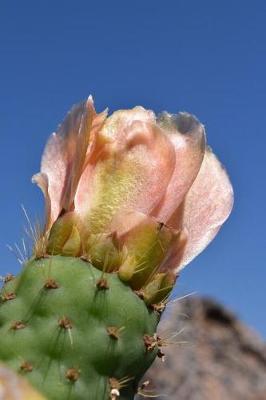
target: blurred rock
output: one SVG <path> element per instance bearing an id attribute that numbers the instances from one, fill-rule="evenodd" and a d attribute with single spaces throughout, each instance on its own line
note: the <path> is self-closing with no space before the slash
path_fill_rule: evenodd
<path id="1" fill-rule="evenodd" d="M 160 335 L 168 344 L 163 350 L 166 355 L 165 363 L 158 359 L 144 380 L 150 380 L 150 384 L 143 389 L 143 393 L 147 395 L 158 395 L 157 400 L 266 400 L 266 344 L 252 331 L 221 305 L 210 299 L 204 298 L 192 297 L 170 304 L 165 320 L 161 325 Z M 137 400 L 144 399 L 140 395 Z"/>
<path id="2" fill-rule="evenodd" d="M 30 384 L 20 376 L 13 371 L 8 368 L 3 364 L 0 364 L 0 400 L 46 400 L 43 396 L 32 388 Z"/>

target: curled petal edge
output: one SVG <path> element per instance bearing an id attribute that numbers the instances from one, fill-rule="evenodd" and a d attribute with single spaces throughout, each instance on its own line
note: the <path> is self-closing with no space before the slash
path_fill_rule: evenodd
<path id="1" fill-rule="evenodd" d="M 187 233 L 188 237 L 182 258 L 178 264 L 173 267 L 177 273 L 196 257 L 200 253 L 201 253 L 214 238 L 223 224 L 227 219 L 232 211 L 234 199 L 232 186 L 226 171 L 209 147 L 205 153 L 204 159 L 198 175 L 186 197 L 182 206 L 182 224 Z"/>

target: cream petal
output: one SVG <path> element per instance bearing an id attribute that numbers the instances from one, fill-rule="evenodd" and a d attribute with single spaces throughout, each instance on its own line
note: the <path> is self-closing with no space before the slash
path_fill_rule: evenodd
<path id="1" fill-rule="evenodd" d="M 233 206 L 233 190 L 229 179 L 227 173 L 211 150 L 207 148 L 201 168 L 197 177 L 189 191 L 185 199 L 183 206 L 183 226 L 187 232 L 188 238 L 182 258 L 177 265 L 172 265 L 172 269 L 179 270 L 185 266 L 205 248 L 213 239 L 222 225 L 229 216 Z"/>
<path id="2" fill-rule="evenodd" d="M 181 203 L 196 177 L 198 173 L 204 156 L 205 148 L 205 133 L 203 125 L 192 115 L 184 112 L 174 115 L 163 112 L 158 118 L 158 122 L 162 128 L 168 135 L 175 148 L 176 158 L 175 169 L 170 181 L 165 195 L 158 207 L 153 211 L 153 215 L 159 220 L 165 223 L 168 223 L 172 215 Z"/>
<path id="3" fill-rule="evenodd" d="M 94 233 L 106 232 L 114 216 L 124 210 L 133 210 L 149 214 L 161 199 L 164 194 L 174 169 L 175 157 L 174 147 L 168 137 L 155 124 L 155 118 L 153 113 L 137 106 L 136 109 L 116 112 L 107 120 L 99 135 L 105 144 L 102 157 L 97 159 L 96 164 L 90 163 L 82 175 L 75 200 L 75 209 L 81 214 L 83 218 L 87 218 L 87 227 Z M 142 118 L 141 121 L 134 118 Z"/>

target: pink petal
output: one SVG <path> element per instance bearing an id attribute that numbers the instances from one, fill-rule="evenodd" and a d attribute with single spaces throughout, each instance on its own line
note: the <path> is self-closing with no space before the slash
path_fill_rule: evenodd
<path id="1" fill-rule="evenodd" d="M 51 203 L 51 224 L 55 221 L 62 210 L 72 211 L 73 207 L 73 202 L 77 186 L 84 167 L 89 150 L 92 146 L 92 132 L 99 122 L 99 115 L 97 116 L 93 105 L 93 101 L 90 96 L 87 101 L 73 107 L 59 128 L 57 133 L 53 133 L 50 137 L 45 148 L 42 159 L 41 168 L 41 173 L 46 175 L 48 180 L 48 191 Z"/>
<path id="2" fill-rule="evenodd" d="M 180 113 L 176 115 L 172 115 L 164 112 L 159 118 L 159 123 L 164 131 L 167 133 L 175 148 L 176 158 L 175 169 L 167 189 L 167 192 L 157 208 L 153 211 L 153 215 L 159 220 L 165 223 L 168 222 L 171 216 L 182 202 L 198 173 L 204 156 L 205 148 L 205 133 L 203 125 L 193 116 L 187 113 Z"/>
<path id="3" fill-rule="evenodd" d="M 186 230 L 184 229 L 183 229 L 176 234 L 174 239 L 168 252 L 163 262 L 160 267 L 160 272 L 172 271 L 174 270 L 175 271 L 177 265 L 179 265 L 183 258 L 187 243 L 188 239 L 188 235 Z"/>
<path id="4" fill-rule="evenodd" d="M 49 226 L 56 220 L 61 210 L 61 199 L 65 182 L 67 165 L 65 156 L 63 152 L 63 142 L 61 137 L 54 132 L 50 137 L 47 143 L 43 154 L 41 166 L 41 175 L 46 176 L 47 182 L 47 191 L 49 195 L 51 205 L 50 220 Z"/>
<path id="5" fill-rule="evenodd" d="M 38 186 L 42 191 L 45 199 L 46 219 L 46 225 L 45 230 L 50 228 L 51 226 L 51 222 L 52 218 L 51 213 L 51 200 L 48 191 L 48 178 L 46 174 L 42 173 L 37 173 L 39 174 L 35 174 L 32 178 L 32 182 L 38 185 Z"/>
<path id="6" fill-rule="evenodd" d="M 210 243 L 218 232 L 221 226 L 228 217 L 232 209 L 233 203 L 233 190 L 229 179 L 227 173 L 211 150 L 207 148 L 201 168 L 198 175 L 186 197 L 183 206 L 183 227 L 187 230 L 188 239 L 182 258 L 177 265 L 172 265 L 172 269 L 177 271 L 181 269 L 191 261 L 195 257 Z"/>
<path id="7" fill-rule="evenodd" d="M 90 140 L 90 136 L 93 119 L 96 113 L 94 107 L 93 102 L 90 96 L 87 101 L 73 107 L 71 111 L 70 111 L 60 127 L 57 133 L 63 140 L 64 151 L 67 162 L 67 175 L 64 188 L 64 192 L 62 198 L 62 208 L 69 210 L 72 206 L 76 190 L 86 157 L 86 155 Z"/>
<path id="8" fill-rule="evenodd" d="M 145 224 L 159 224 L 155 219 L 148 216 L 140 212 L 123 210 L 115 216 L 112 220 L 110 227 L 110 231 L 115 233 L 119 241 L 124 244 L 124 240 L 132 230 L 133 230 L 138 226 Z"/>
<path id="9" fill-rule="evenodd" d="M 101 154 L 95 163 L 89 163 L 80 180 L 75 201 L 75 208 L 87 221 L 88 228 L 94 233 L 106 232 L 114 216 L 125 209 L 138 211 L 148 215 L 158 203 L 164 194 L 174 169 L 175 155 L 173 145 L 166 135 L 157 127 L 154 115 L 151 111 L 146 111 L 141 107 L 137 107 L 132 110 L 125 110 L 117 112 L 107 119 L 99 135 L 103 144 Z"/>

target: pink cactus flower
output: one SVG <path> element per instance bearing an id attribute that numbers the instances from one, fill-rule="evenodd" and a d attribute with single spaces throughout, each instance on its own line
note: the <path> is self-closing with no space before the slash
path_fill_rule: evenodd
<path id="1" fill-rule="evenodd" d="M 63 217 L 69 215 L 75 219 L 78 232 L 82 238 L 81 255 L 88 238 L 95 237 L 113 238 L 119 250 L 123 249 L 123 259 L 120 275 L 131 276 L 128 267 L 129 263 L 136 272 L 136 267 L 141 271 L 141 265 L 150 264 L 142 273 L 142 280 L 148 280 L 152 271 L 170 271 L 176 274 L 206 247 L 215 236 L 231 212 L 233 201 L 233 190 L 227 174 L 206 143 L 204 126 L 193 116 L 187 113 L 172 115 L 165 112 L 156 117 L 154 113 L 141 107 L 114 112 L 109 118 L 106 111 L 97 115 L 91 96 L 88 100 L 74 107 L 69 113 L 57 132 L 52 134 L 45 148 L 41 165 L 41 172 L 33 177 L 44 193 L 47 213 L 45 233 L 49 235 L 55 224 Z M 138 278 L 133 285 L 138 288 Z"/>

